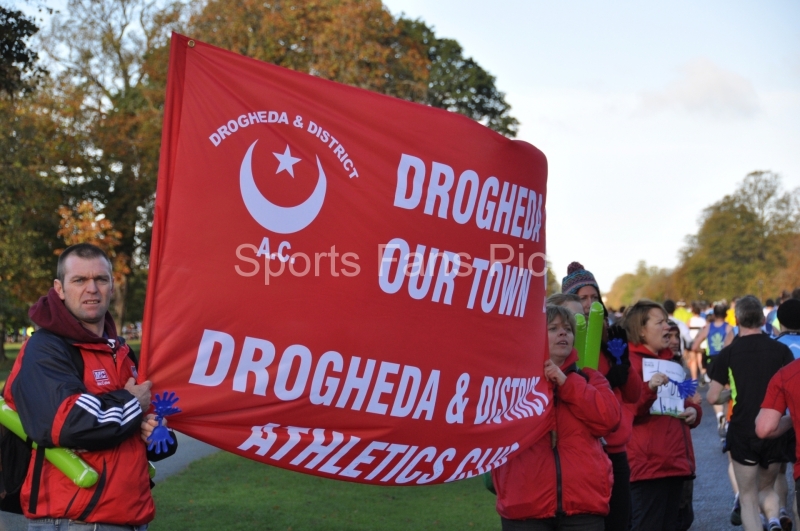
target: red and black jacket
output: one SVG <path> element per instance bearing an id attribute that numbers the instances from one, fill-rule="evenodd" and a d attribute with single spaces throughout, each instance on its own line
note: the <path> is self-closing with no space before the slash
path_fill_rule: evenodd
<path id="1" fill-rule="evenodd" d="M 611 388 L 620 404 L 621 412 L 621 420 L 617 428 L 612 432 L 603 438 L 606 442 L 605 451 L 610 454 L 625 452 L 632 435 L 633 413 L 625 404 L 636 404 L 641 396 L 642 388 L 642 383 L 634 371 L 630 370 L 628 377 L 624 384 L 618 387 Z M 602 374 L 606 374 L 615 362 L 608 356 L 601 352 L 599 359 L 598 369 Z"/>
<path id="2" fill-rule="evenodd" d="M 611 463 L 598 438 L 608 435 L 620 423 L 620 406 L 607 381 L 601 373 L 588 368 L 576 371 L 577 352 L 573 351 L 561 367 L 567 377 L 566 383 L 554 389 L 554 429 L 504 465 L 492 471 L 493 482 L 497 492 L 497 512 L 506 519 L 541 519 L 564 515 L 588 514 L 605 515 L 609 512 L 609 502 L 613 480 Z"/>
<path id="3" fill-rule="evenodd" d="M 687 399 L 684 403 L 685 408 L 695 408 L 697 415 L 695 422 L 689 427 L 682 419 L 667 415 L 650 415 L 650 409 L 657 396 L 643 379 L 642 359 L 649 358 L 672 360 L 673 354 L 670 349 L 665 349 L 654 355 L 646 346 L 629 343 L 629 348 L 632 372 L 630 377 L 640 380 L 642 387 L 641 397 L 637 403 L 624 405 L 634 417 L 632 435 L 628 448 L 628 458 L 631 471 L 630 482 L 673 477 L 694 477 L 696 466 L 690 429 L 700 424 L 702 417 L 702 408 Z"/>
<path id="4" fill-rule="evenodd" d="M 128 346 L 118 337 L 112 320 L 107 315 L 105 332 L 106 338 L 100 338 L 82 327 L 52 290 L 29 312 L 34 321 L 42 327 L 22 347 L 8 380 L 4 394 L 7 403 L 19 413 L 22 424 L 28 436 L 42 448 L 63 447 L 77 450 L 81 458 L 98 472 L 99 480 L 93 488 L 80 488 L 46 460 L 41 464 L 40 475 L 35 479 L 37 450 L 33 451 L 32 460 L 20 497 L 27 518 L 62 518 L 109 524 L 140 525 L 151 522 L 155 513 L 149 481 L 146 445 L 140 436 L 143 413 L 136 397 L 124 389 L 126 382 L 137 375 L 136 364 Z M 74 360 L 74 349 L 78 349 L 83 362 L 82 375 Z"/>

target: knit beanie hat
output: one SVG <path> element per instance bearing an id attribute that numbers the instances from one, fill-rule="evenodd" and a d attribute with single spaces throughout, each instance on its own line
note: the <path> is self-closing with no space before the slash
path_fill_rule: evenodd
<path id="1" fill-rule="evenodd" d="M 600 290 L 593 274 L 585 269 L 583 265 L 577 262 L 572 262 L 568 267 L 567 276 L 562 279 L 562 293 L 569 293 L 576 294 L 582 287 L 591 286 L 597 290 L 598 295 L 600 295 Z"/>
<path id="2" fill-rule="evenodd" d="M 784 328 L 792 330 L 800 330 L 800 300 L 791 298 L 787 300 L 780 305 L 777 311 L 777 317 L 782 329 Z"/>

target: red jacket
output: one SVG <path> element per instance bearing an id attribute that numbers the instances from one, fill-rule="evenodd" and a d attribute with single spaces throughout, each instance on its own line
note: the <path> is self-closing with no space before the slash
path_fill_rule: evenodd
<path id="1" fill-rule="evenodd" d="M 561 367 L 568 377 L 564 385 L 555 387 L 553 407 L 555 429 L 504 465 L 492 471 L 493 482 L 497 491 L 497 511 L 503 517 L 509 519 L 549 518 L 559 514 L 589 514 L 606 515 L 609 510 L 609 503 L 613 481 L 611 464 L 598 439 L 610 433 L 620 421 L 620 406 L 603 375 L 591 369 L 582 369 L 582 374 L 575 371 L 577 354 L 574 350 Z"/>
<path id="2" fill-rule="evenodd" d="M 672 361 L 673 355 L 671 349 L 665 349 L 655 355 L 643 345 L 629 344 L 631 367 L 635 372 L 631 377 L 636 377 L 641 383 L 643 389 L 638 403 L 624 405 L 634 416 L 632 438 L 628 445 L 628 458 L 631 471 L 631 482 L 669 477 L 693 477 L 696 469 L 690 427 L 681 419 L 667 415 L 651 415 L 649 411 L 656 398 L 656 394 L 643 379 L 642 359 L 646 357 Z M 702 417 L 702 408 L 686 399 L 684 408 L 694 408 L 698 416 L 691 428 L 698 426 Z"/>
<path id="3" fill-rule="evenodd" d="M 637 403 L 641 395 L 642 389 L 641 380 L 633 369 L 630 369 L 627 381 L 623 386 L 612 389 L 621 407 L 621 419 L 617 428 L 604 438 L 606 442 L 605 450 L 608 454 L 625 452 L 632 435 L 633 413 L 630 408 L 624 407 L 624 404 L 633 404 Z M 611 366 L 611 363 L 605 354 L 601 353 L 599 359 L 598 370 L 603 374 L 607 374 Z"/>
<path id="4" fill-rule="evenodd" d="M 128 379 L 137 375 L 128 347 L 117 336 L 113 321 L 107 316 L 105 332 L 109 339 L 100 338 L 82 327 L 51 289 L 49 297 L 43 297 L 30 311 L 32 319 L 42 327 L 22 347 L 6 386 L 4 395 L 9 405 L 17 411 L 28 436 L 43 448 L 56 446 L 84 450 L 79 455 L 101 475 L 96 485 L 91 488 L 80 488 L 46 460 L 43 464 L 34 513 L 30 509 L 36 449 L 19 497 L 27 518 L 64 518 L 95 523 L 138 525 L 150 522 L 155 514 L 149 481 L 146 446 L 140 436 L 143 413 L 137 399 L 123 388 Z M 71 351 L 78 348 L 84 365 L 83 375 L 79 374 Z"/>

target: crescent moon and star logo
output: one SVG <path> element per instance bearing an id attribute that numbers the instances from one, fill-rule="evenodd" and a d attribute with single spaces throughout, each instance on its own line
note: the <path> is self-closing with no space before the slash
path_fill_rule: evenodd
<path id="1" fill-rule="evenodd" d="M 279 234 L 291 234 L 306 228 L 318 215 L 324 202 L 327 186 L 326 176 L 318 156 L 316 158 L 319 176 L 316 186 L 310 196 L 300 204 L 290 207 L 283 207 L 275 204 L 265 197 L 257 187 L 252 173 L 252 155 L 258 139 L 250 145 L 243 159 L 240 170 L 240 188 L 245 207 L 256 222 L 266 229 Z M 284 153 L 272 152 L 279 162 L 276 175 L 283 171 L 287 172 L 294 179 L 294 165 L 302 159 L 292 156 L 290 147 L 287 143 Z"/>

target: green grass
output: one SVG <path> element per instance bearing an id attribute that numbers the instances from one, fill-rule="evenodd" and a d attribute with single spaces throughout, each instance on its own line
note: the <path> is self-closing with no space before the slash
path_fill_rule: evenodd
<path id="1" fill-rule="evenodd" d="M 324 531 L 377 530 L 496 530 L 500 528 L 500 520 L 494 508 L 495 496 L 488 492 L 479 478 L 442 485 L 419 487 L 384 487 L 343 482 L 292 472 L 258 463 L 223 451 L 191 464 L 187 470 L 158 485 L 153 492 L 156 501 L 157 517 L 150 527 L 151 531 L 168 530 L 256 530 Z"/>
<path id="2" fill-rule="evenodd" d="M 5 343 L 5 351 L 6 359 L 1 361 L 0 362 L 0 389 L 4 385 L 6 380 L 8 377 L 21 347 L 22 343 Z"/>
<path id="3" fill-rule="evenodd" d="M 15 359 L 23 343 L 5 343 L 5 350 L 6 356 L 10 357 Z"/>

